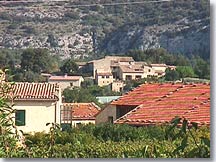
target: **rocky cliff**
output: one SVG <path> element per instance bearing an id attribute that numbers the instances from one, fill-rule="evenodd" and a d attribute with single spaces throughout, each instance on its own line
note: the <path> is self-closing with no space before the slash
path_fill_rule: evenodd
<path id="1" fill-rule="evenodd" d="M 83 0 L 77 1 L 42 1 L 38 2 L 34 1 L 28 2 L 0 2 L 0 48 L 22 49 L 31 47 L 34 48 L 48 48 L 52 54 L 60 55 L 63 58 L 71 57 L 78 58 L 83 58 L 91 56 L 94 53 L 122 54 L 131 49 L 138 49 L 143 50 L 151 48 L 158 48 L 162 47 L 173 53 L 182 53 L 188 55 L 192 54 L 209 55 L 210 47 L 210 41 L 209 2 L 204 0 L 196 1 L 185 1 L 181 0 L 177 2 L 147 3 L 134 4 L 127 0 L 128 4 L 116 4 L 112 1 L 103 1 L 91 0 L 87 2 Z"/>

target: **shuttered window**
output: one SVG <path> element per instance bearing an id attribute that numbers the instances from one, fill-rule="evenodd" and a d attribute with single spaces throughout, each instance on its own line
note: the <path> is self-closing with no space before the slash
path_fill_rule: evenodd
<path id="1" fill-rule="evenodd" d="M 24 126 L 25 124 L 25 110 L 17 110 L 15 114 L 15 125 L 18 126 Z"/>

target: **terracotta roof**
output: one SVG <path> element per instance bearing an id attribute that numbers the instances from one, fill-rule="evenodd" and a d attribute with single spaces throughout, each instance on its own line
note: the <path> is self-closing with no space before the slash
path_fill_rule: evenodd
<path id="1" fill-rule="evenodd" d="M 98 72 L 97 75 L 100 76 L 112 76 L 112 73 L 110 72 Z"/>
<path id="2" fill-rule="evenodd" d="M 97 105 L 92 102 L 90 103 L 63 103 L 63 110 L 68 110 L 68 109 L 72 110 L 72 120 L 95 120 L 97 114 L 99 113 L 100 109 Z M 64 116 L 66 116 L 68 115 L 63 113 L 63 119 L 68 120 L 64 118 Z M 67 111 L 66 112 L 67 114 Z"/>
<path id="3" fill-rule="evenodd" d="M 138 106 L 148 101 L 153 101 L 153 100 L 158 98 L 181 87 L 183 85 L 177 84 L 172 85 L 171 83 L 169 84 L 143 84 L 134 89 L 121 97 L 117 100 L 114 101 L 110 104 L 119 105 L 134 105 Z"/>
<path id="4" fill-rule="evenodd" d="M 13 85 L 12 86 L 12 91 L 13 91 L 11 95 L 14 99 L 15 100 L 58 100 L 57 93 L 57 92 L 59 88 L 57 85 L 58 84 L 42 83 L 35 83 L 19 82 L 21 83 L 16 83 Z"/>
<path id="5" fill-rule="evenodd" d="M 167 65 L 165 64 L 151 64 L 151 66 L 158 67 L 167 67 Z"/>
<path id="6" fill-rule="evenodd" d="M 140 95 L 144 97 L 141 104 L 134 109 L 115 121 L 115 123 L 126 123 L 132 125 L 150 125 L 166 123 L 170 122 L 174 117 L 178 116 L 182 118 L 186 118 L 190 122 L 195 122 L 201 125 L 205 124 L 210 125 L 210 85 L 206 84 L 201 84 L 181 85 L 175 84 L 177 85 L 166 84 L 161 86 L 157 84 L 155 85 L 150 85 L 150 87 L 146 93 L 145 89 L 147 85 L 143 85 L 135 90 L 136 94 L 139 94 L 141 91 Z M 134 100 L 140 100 L 139 96 L 132 92 L 126 95 L 131 97 L 131 99 L 133 95 Z M 119 104 L 123 102 L 127 98 L 123 97 L 118 101 L 120 102 L 116 101 L 112 104 Z M 144 99 L 146 95 L 144 94 L 151 94 L 151 97 L 146 97 L 149 99 Z M 160 91 L 160 95 L 156 92 Z"/>
<path id="7" fill-rule="evenodd" d="M 143 73 L 144 71 L 144 70 L 141 65 L 121 65 L 119 66 L 122 72 L 129 73 Z"/>
<path id="8" fill-rule="evenodd" d="M 118 61 L 123 62 L 133 62 L 134 61 L 133 57 L 121 56 L 105 56 L 105 59 L 109 59 Z"/>
<path id="9" fill-rule="evenodd" d="M 61 81 L 59 80 L 63 81 L 67 81 L 71 80 L 75 81 L 73 80 L 78 80 L 83 76 L 70 76 L 64 75 L 66 76 L 53 76 L 49 77 L 49 81 Z"/>

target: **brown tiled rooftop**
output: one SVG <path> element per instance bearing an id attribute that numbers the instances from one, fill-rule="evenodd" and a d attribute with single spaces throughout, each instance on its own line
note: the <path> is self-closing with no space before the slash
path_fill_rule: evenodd
<path id="1" fill-rule="evenodd" d="M 129 73 L 143 73 L 144 71 L 144 70 L 141 65 L 121 65 L 119 66 L 122 72 Z"/>
<path id="2" fill-rule="evenodd" d="M 98 72 L 97 75 L 100 76 L 112 76 L 112 73 L 110 72 Z"/>
<path id="3" fill-rule="evenodd" d="M 206 84 L 193 84 L 189 85 L 173 84 L 175 85 L 169 84 L 162 84 L 164 85 L 156 84 L 144 84 L 130 92 L 116 101 L 113 101 L 112 104 L 119 105 L 138 105 L 137 107 L 115 121 L 115 123 L 126 123 L 132 125 L 149 125 L 160 124 L 170 122 L 176 115 L 182 118 L 186 118 L 190 122 L 196 122 L 200 125 L 205 124 L 210 126 L 210 85 Z"/>
<path id="4" fill-rule="evenodd" d="M 57 95 L 57 91 L 59 87 L 55 84 L 45 83 L 35 83 L 19 82 L 21 83 L 16 83 L 13 85 L 12 86 L 12 94 L 11 94 L 15 101 L 16 100 L 56 100 L 58 99 Z"/>
<path id="5" fill-rule="evenodd" d="M 72 120 L 93 120 L 97 117 L 94 117 L 99 113 L 100 109 L 97 105 L 92 102 L 90 103 L 63 103 L 63 109 L 67 110 L 70 109 L 72 114 Z M 66 114 L 62 114 L 66 116 L 68 115 Z"/>
<path id="6" fill-rule="evenodd" d="M 49 77 L 49 80 L 52 81 L 69 81 L 72 80 L 70 81 L 78 80 L 82 77 L 80 76 L 70 76 L 67 75 L 63 76 L 53 76 Z"/>

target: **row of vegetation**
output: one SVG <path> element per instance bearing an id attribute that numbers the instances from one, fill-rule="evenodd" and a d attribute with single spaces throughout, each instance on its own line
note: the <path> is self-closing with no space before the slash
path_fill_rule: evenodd
<path id="1" fill-rule="evenodd" d="M 4 49 L 0 50 L 0 68 L 6 68 L 11 69 L 12 73 L 14 76 L 14 81 L 37 81 L 35 82 L 41 81 L 39 75 L 43 72 L 47 73 L 62 74 L 66 73 L 70 75 L 85 75 L 83 71 L 78 71 L 78 66 L 76 63 L 77 60 L 69 59 L 65 60 L 61 60 L 58 56 L 54 56 L 50 54 L 48 50 L 44 49 L 30 49 L 32 48 L 21 51 L 17 50 L 12 50 Z M 173 75 L 177 75 L 178 76 L 173 78 L 169 76 L 164 79 L 169 80 L 176 80 L 180 78 L 191 77 L 206 79 L 210 79 L 210 59 L 204 59 L 196 55 L 189 57 L 184 56 L 180 54 L 177 55 L 168 53 L 165 49 L 160 48 L 158 49 L 152 49 L 143 51 L 137 50 L 133 50 L 129 51 L 124 55 L 133 57 L 135 61 L 143 61 L 149 64 L 152 63 L 164 63 L 168 65 L 178 66 Z M 168 68 L 168 74 L 170 71 Z"/>

